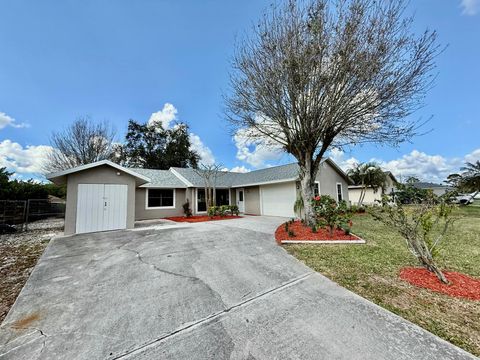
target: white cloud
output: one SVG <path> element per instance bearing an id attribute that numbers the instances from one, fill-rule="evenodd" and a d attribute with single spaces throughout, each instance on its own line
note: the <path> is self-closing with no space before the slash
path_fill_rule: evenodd
<path id="1" fill-rule="evenodd" d="M 233 140 L 237 149 L 236 158 L 249 164 L 256 168 L 266 166 L 266 162 L 271 161 L 280 160 L 285 154 L 280 145 L 273 144 L 267 140 L 259 138 L 260 139 L 253 140 L 247 136 L 246 130 L 240 128 L 234 136 Z"/>
<path id="2" fill-rule="evenodd" d="M 463 10 L 462 13 L 466 15 L 472 16 L 477 14 L 480 8 L 480 0 L 461 0 L 461 6 Z"/>
<path id="3" fill-rule="evenodd" d="M 153 113 L 148 121 L 148 126 L 153 126 L 160 123 L 164 129 L 174 128 L 178 125 L 173 125 L 172 123 L 178 120 L 177 113 L 178 115 L 178 111 L 173 104 L 169 103 L 165 103 L 163 107 L 160 111 Z M 211 165 L 215 163 L 215 159 L 213 154 L 211 150 L 205 145 L 199 136 L 191 132 L 189 133 L 189 137 L 191 145 L 190 148 L 198 153 L 200 157 L 200 164 Z"/>
<path id="4" fill-rule="evenodd" d="M 7 139 L 0 142 L 0 167 L 6 167 L 8 171 L 13 171 L 18 178 L 27 178 L 31 176 L 35 177 L 42 174 L 47 156 L 52 149 L 50 146 L 42 145 L 35 146 L 31 145 L 24 147 L 18 143 L 12 141 Z"/>
<path id="5" fill-rule="evenodd" d="M 239 173 L 246 173 L 252 171 L 244 166 L 236 166 L 230 169 L 226 168 L 221 169 L 223 170 L 221 171 L 225 171 Z"/>
<path id="6" fill-rule="evenodd" d="M 344 158 L 345 156 L 344 152 L 336 148 L 333 148 L 329 153 L 329 157 L 339 166 L 345 171 L 353 167 L 360 162 L 360 161 L 355 158 L 356 157 L 351 157 L 347 159 Z"/>
<path id="7" fill-rule="evenodd" d="M 424 181 L 428 181 L 442 183 L 450 173 L 459 172 L 461 167 L 467 162 L 474 162 L 480 159 L 480 149 L 476 149 L 462 158 L 447 158 L 440 155 L 430 155 L 424 152 L 414 150 L 408 154 L 404 155 L 400 158 L 387 161 L 381 159 L 373 158 L 368 161 L 375 161 L 385 170 L 391 171 L 399 180 L 404 179 L 409 176 L 415 176 Z M 342 169 L 347 170 L 360 161 L 352 157 L 345 159 L 345 154 L 339 150 L 331 150 L 330 156 Z"/>
<path id="8" fill-rule="evenodd" d="M 176 108 L 170 103 L 165 103 L 162 110 L 159 111 L 151 114 L 149 121 L 148 119 L 148 124 L 152 126 L 156 124 L 161 123 L 164 129 L 165 129 L 169 128 L 172 122 L 176 120 L 177 120 L 177 114 L 178 112 Z"/>
<path id="9" fill-rule="evenodd" d="M 465 160 L 466 162 L 475 163 L 476 161 L 480 161 L 480 148 L 473 151 L 465 156 Z"/>
<path id="10" fill-rule="evenodd" d="M 0 130 L 8 126 L 10 126 L 16 128 L 21 128 L 28 127 L 28 124 L 22 123 L 17 123 L 15 119 L 2 112 L 0 112 Z"/>
<path id="11" fill-rule="evenodd" d="M 212 152 L 202 141 L 199 136 L 193 133 L 189 134 L 191 144 L 190 148 L 198 153 L 200 157 L 200 163 L 206 165 L 212 165 L 215 163 L 215 159 Z"/>

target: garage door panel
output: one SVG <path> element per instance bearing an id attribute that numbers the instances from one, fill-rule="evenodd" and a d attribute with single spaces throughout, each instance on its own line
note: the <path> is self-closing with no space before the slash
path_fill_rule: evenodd
<path id="1" fill-rule="evenodd" d="M 261 186 L 262 210 L 262 215 L 293 217 L 294 215 L 293 207 L 296 199 L 296 188 L 294 182 L 287 183 L 275 184 Z"/>
<path id="2" fill-rule="evenodd" d="M 104 184 L 79 184 L 78 187 L 77 210 L 77 217 L 76 232 L 81 233 L 95 231 L 99 231 L 101 228 L 101 224 L 103 221 L 103 202 Z"/>
<path id="3" fill-rule="evenodd" d="M 126 228 L 128 186 L 120 184 L 78 184 L 77 204 L 76 233 L 84 233 L 109 230 L 122 229 Z"/>
<path id="4" fill-rule="evenodd" d="M 122 229 L 126 228 L 127 204 L 127 185 L 107 184 L 105 186 L 105 192 L 104 199 L 107 205 L 104 209 L 104 223 L 103 230 L 109 230 Z"/>

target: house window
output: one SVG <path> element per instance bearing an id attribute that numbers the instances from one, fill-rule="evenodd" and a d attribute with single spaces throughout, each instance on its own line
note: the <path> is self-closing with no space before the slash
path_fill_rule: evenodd
<path id="1" fill-rule="evenodd" d="M 205 212 L 207 211 L 206 198 L 205 193 L 205 189 L 197 189 L 197 212 Z"/>
<path id="2" fill-rule="evenodd" d="M 337 183 L 336 185 L 337 191 L 337 196 L 338 202 L 342 201 L 343 199 L 343 192 L 342 185 L 341 183 Z"/>
<path id="3" fill-rule="evenodd" d="M 315 182 L 314 185 L 314 197 L 319 196 L 320 194 L 320 187 L 319 182 Z"/>
<path id="4" fill-rule="evenodd" d="M 173 208 L 175 201 L 175 189 L 147 189 L 147 208 Z"/>
<path id="5" fill-rule="evenodd" d="M 229 189 L 216 189 L 216 199 L 215 199 L 217 207 L 218 206 L 225 205 L 229 205 L 230 201 L 229 200 Z"/>

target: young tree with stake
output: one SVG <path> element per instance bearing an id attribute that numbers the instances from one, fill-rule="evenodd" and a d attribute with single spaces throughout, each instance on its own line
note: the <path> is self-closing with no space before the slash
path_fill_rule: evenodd
<path id="1" fill-rule="evenodd" d="M 371 142 L 382 144 L 396 145 L 413 137 L 419 124 L 405 119 L 421 106 L 425 95 L 433 80 L 434 57 L 439 53 L 435 32 L 426 31 L 418 37 L 411 32 L 412 17 L 404 17 L 405 1 L 369 0 L 312 0 L 305 2 L 290 0 L 285 5 L 272 8 L 253 29 L 253 35 L 240 43 L 234 56 L 231 77 L 231 92 L 226 98 L 227 118 L 236 131 L 241 129 L 251 140 L 262 140 L 281 147 L 296 158 L 300 167 L 301 192 L 308 223 L 315 221 L 311 203 L 314 183 L 321 161 L 329 149 Z"/>

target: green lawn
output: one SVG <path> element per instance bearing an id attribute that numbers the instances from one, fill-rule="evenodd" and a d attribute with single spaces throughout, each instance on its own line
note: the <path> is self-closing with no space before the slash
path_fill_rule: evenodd
<path id="1" fill-rule="evenodd" d="M 312 268 L 347 288 L 385 308 L 413 322 L 435 334 L 480 357 L 480 302 L 454 298 L 415 287 L 399 279 L 398 274 L 403 266 L 417 266 L 416 260 L 407 249 L 404 241 L 397 233 L 374 220 L 368 215 L 358 215 L 353 218 L 354 224 L 353 231 L 368 242 L 364 245 L 289 245 L 285 247 L 289 252 Z M 455 223 L 453 231 L 444 240 L 438 261 L 443 269 L 458 271 L 476 277 L 480 277 L 480 207 L 476 206 L 460 207 L 456 212 L 460 217 Z"/>

